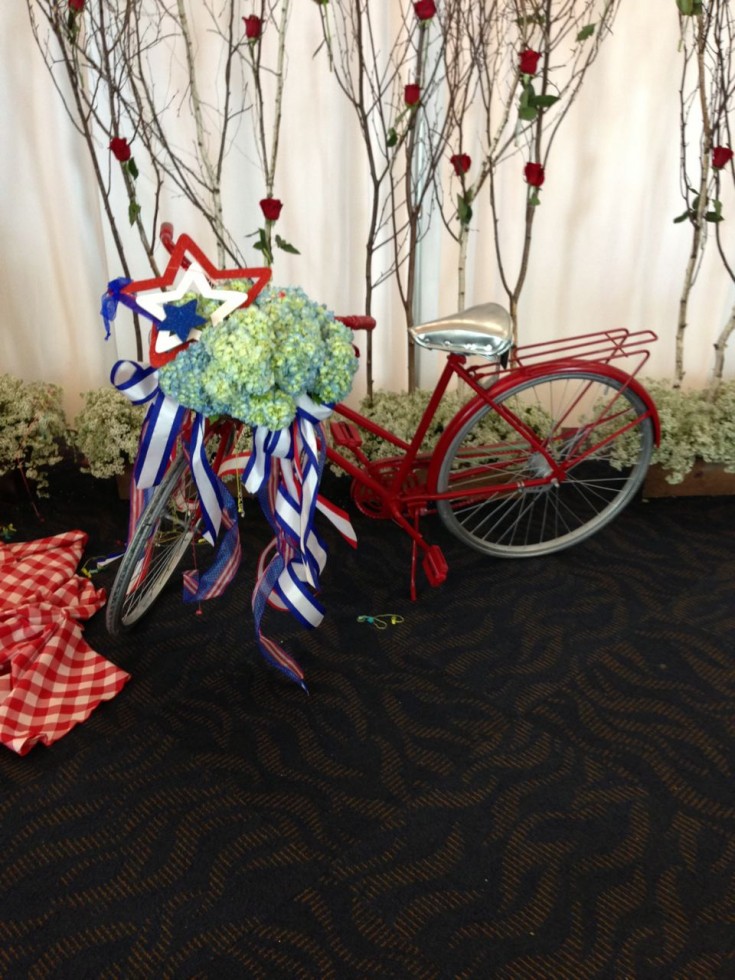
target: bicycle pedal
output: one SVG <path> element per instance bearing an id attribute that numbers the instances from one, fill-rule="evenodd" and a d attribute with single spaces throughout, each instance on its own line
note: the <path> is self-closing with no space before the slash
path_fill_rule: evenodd
<path id="1" fill-rule="evenodd" d="M 342 446 L 351 449 L 359 448 L 362 444 L 362 439 L 358 428 L 352 423 L 340 421 L 334 421 L 330 423 L 330 431 L 334 444 Z"/>
<path id="2" fill-rule="evenodd" d="M 430 545 L 424 555 L 422 564 L 428 583 L 433 587 L 439 586 L 446 580 L 448 569 L 448 564 L 439 545 Z"/>

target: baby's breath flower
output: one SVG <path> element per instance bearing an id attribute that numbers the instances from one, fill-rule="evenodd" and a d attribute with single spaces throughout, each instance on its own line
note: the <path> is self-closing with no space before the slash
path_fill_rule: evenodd
<path id="1" fill-rule="evenodd" d="M 644 386 L 652 397 L 658 411 L 661 427 L 661 443 L 653 451 L 651 462 L 659 464 L 666 472 L 666 481 L 672 484 L 681 483 L 692 468 L 697 459 L 722 464 L 727 472 L 735 471 L 735 381 L 722 382 L 715 390 L 688 389 L 674 388 L 670 381 L 657 379 L 643 380 Z M 638 449 L 637 438 L 624 436 L 611 445 L 612 464 L 621 467 L 632 464 Z"/>
<path id="2" fill-rule="evenodd" d="M 137 454 L 140 432 L 146 409 L 142 406 L 133 405 L 129 399 L 114 387 L 106 387 L 83 393 L 83 408 L 75 419 L 72 435 L 74 445 L 82 458 L 82 472 L 89 472 L 98 479 L 124 474 L 126 467 L 133 463 Z"/>
<path id="3" fill-rule="evenodd" d="M 28 477 L 36 482 L 36 492 L 43 497 L 48 493 L 47 470 L 62 460 L 61 449 L 69 433 L 61 401 L 63 391 L 58 385 L 41 382 L 25 382 L 10 375 L 0 375 L 0 475 L 15 469 L 22 470 Z"/>

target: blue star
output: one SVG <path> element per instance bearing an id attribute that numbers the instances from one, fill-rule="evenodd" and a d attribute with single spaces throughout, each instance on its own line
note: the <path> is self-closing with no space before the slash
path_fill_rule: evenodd
<path id="1" fill-rule="evenodd" d="M 193 299 L 181 305 L 169 304 L 164 304 L 165 318 L 161 323 L 160 329 L 169 331 L 179 337 L 182 342 L 186 341 L 191 330 L 207 323 L 207 319 L 200 316 L 196 313 L 197 300 Z"/>

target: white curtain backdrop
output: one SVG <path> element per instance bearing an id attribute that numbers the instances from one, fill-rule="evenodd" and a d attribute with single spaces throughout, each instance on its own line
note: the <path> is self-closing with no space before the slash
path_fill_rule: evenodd
<path id="1" fill-rule="evenodd" d="M 605 43 L 555 144 L 536 220 L 530 268 L 520 307 L 522 339 L 529 342 L 618 326 L 655 330 L 661 338 L 645 370 L 650 377 L 673 375 L 675 327 L 689 241 L 689 226 L 672 224 L 684 208 L 679 192 L 678 82 L 679 78 L 678 26 L 674 2 L 623 0 L 613 35 Z M 122 325 L 116 341 L 105 343 L 98 303 L 108 281 L 122 273 L 105 224 L 84 143 L 72 127 L 34 41 L 24 0 L 5 1 L 0 9 L 0 101 L 3 123 L 3 151 L 0 155 L 0 303 L 0 372 L 62 384 L 68 413 L 78 410 L 80 392 L 106 384 L 113 361 L 133 353 Z M 361 313 L 367 193 L 362 148 L 351 111 L 321 59 L 313 57 L 320 40 L 315 4 L 298 1 L 291 16 L 286 100 L 275 194 L 285 202 L 277 230 L 302 251 L 300 256 L 276 255 L 274 283 L 297 284 L 338 313 Z M 735 301 L 735 290 L 710 249 L 693 295 L 686 346 L 686 384 L 704 384 L 712 368 L 713 344 Z M 437 219 L 422 249 L 420 315 L 427 320 L 456 309 L 456 251 Z M 405 344 L 398 298 L 386 287 L 376 299 L 375 386 L 399 391 L 406 386 Z M 504 299 L 493 255 L 489 207 L 485 197 L 476 203 L 471 236 L 467 304 Z M 257 204 L 264 192 L 255 157 L 243 152 L 233 165 L 226 200 L 244 237 L 263 223 Z M 500 234 L 511 250 L 520 239 L 518 200 L 525 193 L 521 158 L 507 169 L 500 190 L 505 206 Z M 172 198 L 161 216 L 188 233 L 214 258 L 213 242 L 185 201 Z M 430 385 L 438 358 L 422 352 L 420 383 Z M 726 231 L 735 220 L 735 200 L 725 199 Z M 735 354 L 730 355 L 725 374 L 733 377 Z M 206 37 L 201 36 L 202 59 L 207 58 Z M 141 256 L 139 276 L 150 274 Z M 360 376 L 353 398 L 365 390 Z M 258 252 L 249 253 L 253 265 L 260 264 Z"/>

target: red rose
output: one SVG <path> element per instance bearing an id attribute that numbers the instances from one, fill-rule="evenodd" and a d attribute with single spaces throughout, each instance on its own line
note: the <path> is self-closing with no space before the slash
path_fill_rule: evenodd
<path id="1" fill-rule="evenodd" d="M 461 176 L 467 172 L 471 165 L 471 159 L 469 155 L 465 154 L 458 154 L 452 156 L 450 160 L 456 175 Z"/>
<path id="2" fill-rule="evenodd" d="M 275 221 L 279 218 L 283 205 L 280 200 L 269 197 L 260 201 L 260 206 L 266 220 L 271 221 Z"/>
<path id="3" fill-rule="evenodd" d="M 262 29 L 262 23 L 260 18 L 256 15 L 251 15 L 243 18 L 243 20 L 245 27 L 246 38 L 250 40 L 256 40 L 261 37 Z"/>
<path id="4" fill-rule="evenodd" d="M 117 160 L 122 163 L 128 161 L 131 156 L 131 149 L 126 139 L 119 137 L 115 137 L 110 141 L 109 148 Z"/>
<path id="5" fill-rule="evenodd" d="M 525 165 L 524 174 L 526 182 L 533 187 L 540 187 L 543 185 L 545 178 L 545 174 L 543 166 L 538 163 L 530 162 Z"/>
<path id="6" fill-rule="evenodd" d="M 540 52 L 535 51 L 530 49 L 526 49 L 519 54 L 519 66 L 521 73 L 529 75 L 535 75 L 537 71 L 539 61 L 541 56 Z"/>
<path id="7" fill-rule="evenodd" d="M 722 146 L 718 146 L 713 149 L 712 158 L 712 164 L 715 169 L 723 169 L 732 159 L 734 154 L 732 149 Z"/>
<path id="8" fill-rule="evenodd" d="M 76 12 L 82 12 L 85 4 L 85 0 L 68 0 L 68 6 L 71 11 Z"/>
<path id="9" fill-rule="evenodd" d="M 434 0 L 418 0 L 414 4 L 415 13 L 419 20 L 424 21 L 431 19 L 436 13 L 436 6 Z"/>
<path id="10" fill-rule="evenodd" d="M 414 106 L 420 103 L 420 86 L 417 84 L 409 84 L 405 86 L 404 95 L 405 103 L 409 106 Z"/>

